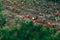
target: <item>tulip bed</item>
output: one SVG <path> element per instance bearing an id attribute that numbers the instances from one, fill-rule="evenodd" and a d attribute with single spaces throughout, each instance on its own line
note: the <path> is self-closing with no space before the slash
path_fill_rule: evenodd
<path id="1" fill-rule="evenodd" d="M 33 18 L 33 19 L 38 19 L 38 22 L 40 19 L 39 16 L 42 15 L 42 22 L 44 22 L 44 21 L 48 23 L 50 22 L 52 24 L 56 25 L 55 23 L 59 22 L 60 21 L 60 6 L 59 6 L 59 3 L 56 3 L 56 1 L 58 2 L 59 0 L 58 1 L 56 0 L 55 2 L 54 0 L 51 0 L 51 3 L 50 0 L 46 1 L 46 0 L 43 0 L 43 1 L 42 0 L 29 0 L 28 2 L 27 0 L 21 0 L 19 1 L 19 0 L 6 0 L 6 1 L 2 0 L 2 4 L 5 5 L 6 9 L 10 10 L 10 11 L 19 15 L 23 14 L 23 15 L 29 15 L 29 17 L 25 16 L 23 18 L 29 18 L 30 19 L 30 18 Z M 31 10 L 28 9 L 32 9 L 32 13 Z M 29 12 L 27 12 L 27 13 L 25 11 L 29 11 Z M 46 16 L 43 18 L 44 15 Z M 28 13 L 31 12 L 30 14 Z M 52 1 L 54 1 L 53 3 Z M 21 11 L 20 9 L 22 9 Z M 36 15 L 38 15 L 38 17 Z M 50 15 L 49 17 L 48 15 Z M 23 10 L 25 10 L 23 11 Z M 23 12 L 21 13 L 21 12 Z M 26 13 L 24 14 L 24 13 Z M 40 14 L 40 13 L 42 13 Z M 37 14 L 35 15 L 35 14 Z M 48 3 L 48 4 L 47 4 Z M 32 16 L 31 16 L 32 15 Z M 34 16 L 33 15 L 34 15 Z M 34 17 L 34 18 L 33 17 Z M 54 22 L 54 23 L 53 23 Z"/>
<path id="2" fill-rule="evenodd" d="M 23 14 L 24 15 L 25 12 L 24 11 L 28 11 L 28 10 L 26 10 L 26 9 L 31 9 L 32 8 L 34 10 L 34 12 L 32 10 L 33 14 L 32 15 L 37 14 L 38 16 L 37 18 L 36 15 L 35 16 L 34 18 L 30 14 L 26 14 L 26 15 L 30 15 L 29 17 L 25 16 L 23 18 L 29 18 L 30 20 L 32 17 L 34 20 L 36 20 L 36 18 L 38 19 L 39 18 L 40 19 L 39 17 L 40 15 L 39 14 L 40 12 L 43 12 L 41 13 L 43 16 L 42 16 L 43 19 L 42 19 L 42 21 L 41 21 L 43 24 L 49 25 L 49 26 L 56 26 L 57 22 L 59 27 L 59 23 L 58 22 L 60 21 L 60 10 L 59 11 L 60 7 L 58 3 L 51 2 L 51 5 L 50 2 L 48 1 L 48 4 L 46 3 L 46 0 L 43 1 L 41 0 L 41 2 L 39 0 L 38 1 L 35 0 L 35 1 L 34 0 L 32 1 L 21 0 L 18 2 L 18 0 L 13 0 L 13 1 L 12 0 L 6 0 L 6 1 L 4 1 L 2 0 L 2 4 L 4 4 L 6 8 L 7 9 L 10 10 L 11 12 L 18 14 L 18 15 Z M 45 15 L 49 14 L 50 15 L 50 17 L 47 16 L 45 16 L 45 18 L 43 18 L 44 15 L 42 13 L 44 13 Z M 23 9 L 24 11 L 21 10 L 18 10 L 18 9 Z M 32 2 L 32 4 L 28 2 Z M 36 4 L 36 5 L 33 5 L 33 4 Z M 40 20 L 37 20 L 37 21 L 40 21 Z M 41 11 L 40 9 L 42 9 Z M 21 13 L 22 11 L 23 13 Z M 47 19 L 46 17 L 48 17 Z M 54 1 L 54 0 L 51 1 Z M 27 8 L 25 9 L 25 8 Z M 44 21 L 46 21 L 44 22 Z M 38 23 L 40 23 L 38 22 Z M 55 22 L 53 23 L 53 22 Z M 57 0 L 56 0 L 57 1 Z M 59 1 L 59 0 L 58 0 Z M 39 1 L 39 2 L 38 2 Z M 18 3 L 17 2 L 18 2 Z M 41 2 L 42 2 L 42 3 Z M 26 3 L 26 4 L 25 3 Z M 41 3 L 41 4 L 40 4 Z M 31 5 L 30 4 L 31 4 Z M 31 11 L 31 10 L 30 10 Z M 47 14 L 46 14 L 47 13 Z"/>
<path id="3" fill-rule="evenodd" d="M 60 26 L 57 26 L 57 24 L 60 25 L 60 9 L 59 0 L 50 0 L 52 1 L 48 0 L 49 1 L 43 0 L 28 0 L 30 1 L 26 0 L 2 0 L 0 3 L 0 40 L 60 40 L 60 27 L 59 29 Z"/>
<path id="4" fill-rule="evenodd" d="M 55 27 L 53 28 L 48 26 L 43 26 L 42 24 L 39 23 L 37 24 L 33 22 L 31 19 L 30 21 L 29 20 L 27 21 L 27 20 L 22 20 L 21 24 L 18 24 L 15 22 L 14 26 L 10 29 L 10 27 L 6 25 L 4 25 L 2 24 L 2 27 L 0 27 L 0 40 L 57 40 L 57 39 L 60 40 L 60 30 L 58 30 Z M 3 23 L 4 20 L 6 20 L 6 18 L 3 18 L 4 19 L 3 21 L 0 22 Z M 0 16 L 1 18 L 0 19 L 2 19 L 2 17 L 1 17 L 3 14 L 1 14 L 1 16 Z M 6 22 L 4 22 L 5 24 L 8 24 Z M 4 16 L 5 17 L 5 16 Z M 1 26 L 1 25 L 0 25 Z"/>
<path id="5" fill-rule="evenodd" d="M 47 1 L 45 0 L 42 1 L 42 0 L 33 0 L 31 1 L 29 0 L 28 2 L 27 0 L 20 0 L 20 1 L 19 0 L 6 0 L 4 1 L 4 0 L 1 1 L 3 5 L 6 5 L 4 7 L 6 7 L 6 9 L 10 10 L 11 12 L 13 12 L 13 13 L 17 13 L 18 15 L 23 14 L 24 15 L 25 12 L 24 11 L 28 11 L 28 10 L 26 10 L 26 9 L 31 9 L 34 10 L 34 12 L 32 11 L 32 15 L 35 15 L 35 17 L 34 18 L 33 17 L 31 17 L 31 15 L 30 14 L 26 14 L 26 15 L 30 15 L 29 17 L 24 16 L 23 18 L 29 18 L 30 19 L 30 18 L 33 18 L 33 19 L 38 19 L 38 18 L 40 19 L 39 16 L 42 15 L 42 21 L 44 22 L 45 21 L 45 22 L 51 22 L 52 23 L 53 20 L 55 23 L 60 21 L 60 7 L 58 3 L 56 3 L 56 1 L 58 2 L 59 0 L 51 0 L 51 3 L 50 0 Z M 36 15 L 35 14 L 37 14 L 38 16 L 36 17 Z M 24 11 L 21 10 L 20 9 L 23 9 Z M 46 15 L 49 14 L 50 16 Z M 46 16 L 43 18 L 44 15 Z M 53 3 L 52 1 L 54 1 Z M 45 14 L 43 15 L 43 13 Z M 20 13 L 23 12 L 23 13 Z M 55 25 L 54 23 L 53 24 Z M 46 3 L 46 2 L 48 2 Z M 47 3 L 49 3 L 47 4 Z M 25 9 L 25 8 L 27 8 Z M 19 10 L 18 9 L 19 9 Z M 31 10 L 30 10 L 31 11 Z M 41 14 L 40 14 L 41 13 Z"/>

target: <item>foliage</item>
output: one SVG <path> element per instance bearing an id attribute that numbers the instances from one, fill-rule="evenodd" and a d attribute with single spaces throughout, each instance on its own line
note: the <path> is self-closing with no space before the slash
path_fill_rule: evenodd
<path id="1" fill-rule="evenodd" d="M 4 8 L 1 2 L 0 3 L 0 13 Z"/>
<path id="2" fill-rule="evenodd" d="M 59 36 L 60 38 L 59 34 L 60 36 L 60 31 L 58 34 L 57 29 L 49 27 L 44 27 L 44 26 L 40 24 L 36 24 L 31 21 L 24 21 L 24 19 L 21 23 L 21 26 L 20 24 L 18 28 L 18 26 L 14 27 L 11 29 L 8 28 L 0 29 L 1 35 L 0 33 L 1 36 L 0 37 L 1 39 L 0 40 L 58 40 L 56 39 L 60 40 Z"/>
<path id="3" fill-rule="evenodd" d="M 2 4 L 0 2 L 0 26 L 4 26 L 6 22 L 6 20 L 5 16 L 2 12 L 3 8 L 4 8 Z"/>
<path id="4" fill-rule="evenodd" d="M 6 20 L 5 15 L 3 15 L 0 11 L 0 26 L 4 26 L 6 22 Z"/>
<path id="5" fill-rule="evenodd" d="M 59 3 L 60 1 L 60 0 L 49 0 L 47 1 L 51 1 Z"/>

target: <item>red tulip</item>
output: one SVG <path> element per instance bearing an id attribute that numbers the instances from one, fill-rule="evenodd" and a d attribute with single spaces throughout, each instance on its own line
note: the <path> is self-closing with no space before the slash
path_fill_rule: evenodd
<path id="1" fill-rule="evenodd" d="M 53 29 L 55 25 L 53 24 L 47 24 L 50 26 L 51 26 Z"/>
<path id="2" fill-rule="evenodd" d="M 53 24 L 50 25 L 54 28 L 55 25 Z"/>
<path id="3" fill-rule="evenodd" d="M 17 8 L 16 4 L 15 6 L 14 4 L 14 8 Z"/>
<path id="4" fill-rule="evenodd" d="M 24 16 L 23 19 L 28 17 L 26 16 Z"/>
<path id="5" fill-rule="evenodd" d="M 37 23 L 44 23 L 42 21 L 38 20 L 33 20 Z"/>
<path id="6" fill-rule="evenodd" d="M 30 16 L 26 16 L 28 17 L 29 20 L 30 18 Z"/>
<path id="7" fill-rule="evenodd" d="M 52 21 L 56 19 L 55 18 L 51 18 Z"/>

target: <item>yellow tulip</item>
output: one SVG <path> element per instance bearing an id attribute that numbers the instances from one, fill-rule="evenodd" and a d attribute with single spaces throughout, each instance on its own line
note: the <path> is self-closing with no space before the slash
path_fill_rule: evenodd
<path id="1" fill-rule="evenodd" d="M 34 17 L 31 18 L 34 20 Z"/>
<path id="2" fill-rule="evenodd" d="M 50 24 L 50 22 L 47 23 Z"/>

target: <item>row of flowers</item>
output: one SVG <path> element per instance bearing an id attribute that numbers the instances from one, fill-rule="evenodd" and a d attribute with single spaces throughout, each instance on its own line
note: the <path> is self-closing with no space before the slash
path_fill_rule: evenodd
<path id="1" fill-rule="evenodd" d="M 16 6 L 13 7 L 13 9 L 9 8 L 9 6 L 7 6 L 6 9 L 8 9 L 14 13 L 17 13 L 19 16 L 20 12 L 20 11 L 16 9 Z M 26 18 L 31 19 L 31 16 L 25 16 L 22 18 Z M 54 27 L 56 25 L 52 24 L 48 24 L 50 23 L 46 24 L 47 25 Z M 39 23 L 39 20 L 36 20 L 34 21 Z M 55 20 L 55 18 L 51 18 L 51 20 Z M 43 23 L 42 20 L 41 23 Z M 35 19 L 35 18 L 34 17 L 34 19 Z"/>
<path id="2" fill-rule="evenodd" d="M 19 15 L 20 14 L 20 10 L 17 10 L 18 6 L 14 5 L 12 9 L 8 7 L 12 5 L 11 4 L 7 4 L 6 7 L 7 5 L 6 9 L 8 9 L 14 13 L 17 13 Z M 54 15 L 60 16 L 59 13 L 60 15 L 60 10 L 59 12 L 55 13 L 57 12 L 53 12 Z M 59 18 L 60 21 L 59 17 L 58 19 L 54 18 L 56 17 L 51 18 L 53 17 L 49 18 L 53 21 L 55 20 L 58 21 Z M 23 18 L 29 18 L 29 20 L 31 16 L 26 17 L 25 15 Z M 5 4 L 4 2 L 3 4 Z"/>
<path id="3" fill-rule="evenodd" d="M 11 2 L 13 1 L 11 0 L 9 0 L 9 2 L 5 0 L 6 1 L 2 1 L 2 3 L 8 5 L 8 6 L 12 6 L 16 8 L 21 8 L 25 6 L 25 8 L 27 8 L 31 7 L 31 9 L 37 10 L 41 12 L 48 13 L 52 13 L 50 12 L 54 13 L 52 12 L 58 12 L 59 10 L 59 6 L 60 8 L 59 4 L 51 2 L 48 2 L 48 5 L 46 1 L 45 3 L 46 0 L 42 1 L 43 0 L 37 0 L 39 1 L 35 0 L 30 1 L 30 0 L 29 1 L 25 0 L 19 0 L 21 1 L 17 0 L 13 0 L 15 2 Z M 39 5 L 38 6 L 38 4 L 39 4 Z M 29 7 L 29 5 L 30 5 L 30 6 Z M 33 5 L 35 6 L 32 6 Z M 40 9 L 41 9 L 41 10 L 40 11 Z"/>

